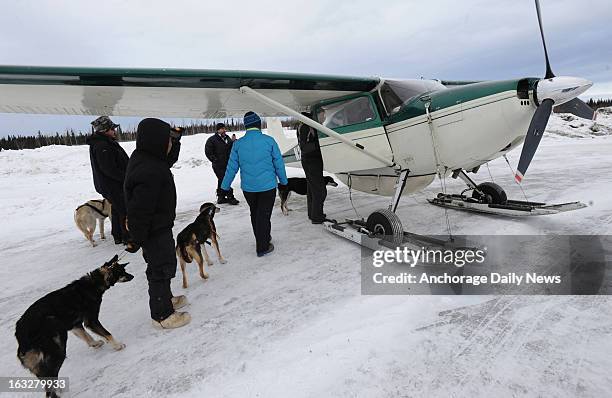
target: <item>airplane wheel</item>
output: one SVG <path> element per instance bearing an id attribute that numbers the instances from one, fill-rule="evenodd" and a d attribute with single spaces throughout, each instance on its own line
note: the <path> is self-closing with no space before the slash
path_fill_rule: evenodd
<path id="1" fill-rule="evenodd" d="M 507 196 L 504 190 L 498 184 L 491 182 L 485 182 L 478 185 L 477 189 L 482 192 L 484 196 L 475 190 L 472 193 L 472 197 L 482 202 L 490 204 L 498 204 L 502 205 L 507 203 Z"/>
<path id="2" fill-rule="evenodd" d="M 367 229 L 376 236 L 379 236 L 383 239 L 398 245 L 402 243 L 404 233 L 401 221 L 395 213 L 387 209 L 381 209 L 383 210 L 378 210 L 370 214 L 366 222 Z"/>

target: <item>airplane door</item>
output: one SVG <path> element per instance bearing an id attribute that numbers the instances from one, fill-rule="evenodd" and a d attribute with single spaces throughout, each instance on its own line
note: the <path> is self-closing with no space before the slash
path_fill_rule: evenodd
<path id="1" fill-rule="evenodd" d="M 320 104 L 313 108 L 315 119 L 320 123 L 343 135 L 362 146 L 368 151 L 376 154 L 392 162 L 393 156 L 389 142 L 378 111 L 370 94 L 365 92 L 353 96 L 332 100 Z M 353 149 L 336 139 L 319 133 L 319 138 L 325 171 L 333 173 L 375 169 L 385 167 L 381 162 Z"/>

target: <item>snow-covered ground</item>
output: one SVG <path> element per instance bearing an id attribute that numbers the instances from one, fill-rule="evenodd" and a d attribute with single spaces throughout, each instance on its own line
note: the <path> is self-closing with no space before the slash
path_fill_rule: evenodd
<path id="1" fill-rule="evenodd" d="M 292 196 L 289 206 L 294 210 L 285 218 L 277 206 L 272 217 L 275 253 L 257 259 L 245 200 L 237 188 L 240 206 L 224 208 L 216 217 L 222 251 L 229 263 L 213 265 L 207 282 L 201 282 L 194 265 L 189 266 L 190 289 L 181 289 L 179 277 L 173 281 L 173 292 L 188 295 L 193 322 L 187 327 L 172 331 L 155 331 L 150 324 L 144 264 L 140 254 L 126 256 L 136 277 L 132 282 L 115 286 L 105 295 L 100 320 L 128 348 L 116 353 L 108 345 L 94 351 L 72 336 L 68 340 L 68 356 L 59 375 L 70 377 L 72 397 L 324 397 L 537 397 L 604 397 L 612 392 L 612 301 L 606 297 L 545 296 L 361 296 L 360 291 L 360 248 L 307 222 L 304 197 Z M 0 376 L 29 376 L 16 359 L 15 322 L 27 307 L 38 298 L 97 267 L 121 249 L 108 240 L 92 249 L 73 224 L 73 208 L 97 195 L 93 189 L 87 147 L 53 147 L 0 153 L 0 253 Z M 554 115 L 522 187 L 530 200 L 552 202 L 583 200 L 589 208 L 548 217 L 511 219 L 448 211 L 453 233 L 492 234 L 612 234 L 612 116 L 605 114 L 599 117 L 600 130 L 591 135 L 590 122 L 581 127 Z M 206 135 L 184 137 L 181 158 L 173 170 L 179 195 L 175 234 L 194 218 L 201 203 L 213 200 L 216 180 L 202 150 Z M 445 210 L 426 204 L 426 200 L 440 190 L 437 180 L 425 191 L 402 199 L 398 212 L 408 230 L 419 233 L 445 234 Z M 354 217 L 346 186 L 330 188 L 325 210 L 332 218 Z M 506 188 L 510 197 L 524 198 L 504 160 L 499 158 L 488 166 L 493 180 Z M 389 199 L 353 192 L 353 204 L 361 216 L 386 205 Z M 480 181 L 491 179 L 486 166 L 475 177 Z M 462 189 L 460 182 L 448 181 L 449 191 Z M 510 163 L 515 167 L 520 151 L 509 154 Z M 301 176 L 300 169 L 288 169 L 290 176 Z M 134 143 L 123 143 L 127 151 L 132 152 Z"/>

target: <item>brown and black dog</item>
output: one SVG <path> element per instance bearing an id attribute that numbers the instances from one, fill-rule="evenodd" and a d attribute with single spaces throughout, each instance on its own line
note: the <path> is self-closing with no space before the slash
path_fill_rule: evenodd
<path id="1" fill-rule="evenodd" d="M 93 348 L 99 348 L 105 343 L 101 340 L 96 340 L 87 332 L 85 328 L 100 336 L 116 350 L 122 350 L 126 345 L 116 340 L 103 326 L 98 319 L 103 293 L 116 283 L 127 282 L 133 279 L 132 275 L 126 272 L 125 265 L 118 262 L 118 257 L 114 256 L 110 261 L 77 280 L 58 290 L 52 292 L 41 298 L 31 305 L 17 322 L 15 333 L 18 343 L 17 357 L 25 368 L 29 369 L 37 378 L 57 378 L 60 369 L 66 357 L 67 331 L 71 331 Z M 47 397 L 59 397 L 58 392 L 50 387 L 47 391 Z"/>
<path id="2" fill-rule="evenodd" d="M 215 213 L 219 212 L 220 208 L 216 207 L 213 203 L 207 202 L 200 207 L 200 213 L 197 217 L 194 222 L 185 227 L 177 236 L 177 240 L 176 253 L 180 263 L 183 279 L 183 288 L 187 288 L 188 286 L 185 268 L 186 263 L 191 263 L 194 259 L 198 264 L 201 278 L 206 279 L 210 276 L 204 271 L 204 259 L 210 267 L 213 263 L 208 254 L 204 245 L 209 239 L 216 252 L 220 263 L 223 264 L 227 262 L 220 253 L 218 242 L 218 236 L 213 218 Z M 204 255 L 203 259 L 202 251 Z"/>

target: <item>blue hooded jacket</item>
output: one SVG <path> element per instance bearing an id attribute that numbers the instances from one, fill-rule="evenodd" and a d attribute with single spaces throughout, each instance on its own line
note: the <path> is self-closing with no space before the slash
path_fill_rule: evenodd
<path id="1" fill-rule="evenodd" d="M 248 192 L 262 192 L 277 188 L 277 177 L 281 184 L 285 185 L 288 183 L 284 164 L 280 150 L 274 138 L 263 134 L 258 128 L 251 128 L 246 131 L 246 135 L 237 140 L 233 145 L 227 166 L 225 175 L 221 185 L 222 190 L 229 190 L 237 172 L 240 168 L 241 186 L 242 190 Z"/>

